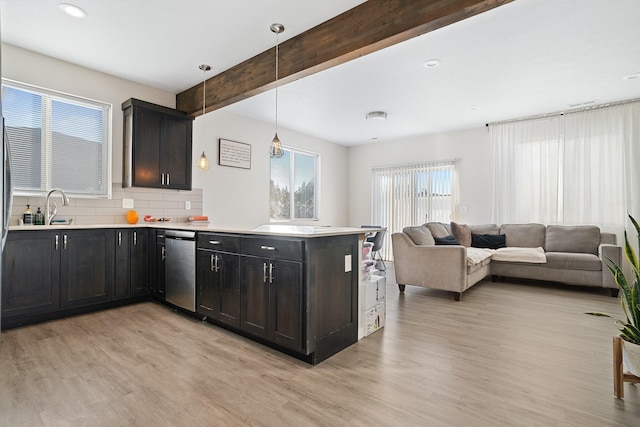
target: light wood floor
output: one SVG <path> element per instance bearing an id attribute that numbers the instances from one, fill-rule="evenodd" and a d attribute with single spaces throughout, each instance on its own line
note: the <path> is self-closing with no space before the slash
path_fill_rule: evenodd
<path id="1" fill-rule="evenodd" d="M 626 383 L 624 401 L 613 397 L 611 342 L 616 330 L 610 321 L 583 315 L 587 311 L 620 312 L 619 302 L 603 290 L 527 283 L 494 283 L 485 280 L 464 294 L 461 302 L 454 302 L 451 294 L 408 286 L 405 295 L 399 294 L 396 286 L 388 282 L 387 327 L 314 367 L 216 327 L 176 313 L 158 303 L 146 303 L 5 331 L 0 336 L 0 426 L 229 426 L 237 425 L 276 426 L 634 426 L 640 425 L 640 388 Z"/>

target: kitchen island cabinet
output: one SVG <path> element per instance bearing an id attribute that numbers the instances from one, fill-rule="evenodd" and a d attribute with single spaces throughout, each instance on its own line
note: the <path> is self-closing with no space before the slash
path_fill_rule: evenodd
<path id="1" fill-rule="evenodd" d="M 124 119 L 123 187 L 146 187 L 183 190 L 191 190 L 192 172 L 192 117 L 180 111 L 135 99 L 129 99 L 122 104 Z"/>
<path id="2" fill-rule="evenodd" d="M 216 320 L 222 323 L 236 328 L 240 327 L 240 258 L 238 254 L 240 238 L 233 235 L 209 233 L 198 233 L 197 244 L 197 312 L 202 315 Z"/>
<path id="3" fill-rule="evenodd" d="M 299 240 L 282 240 L 258 238 L 243 238 L 243 256 L 241 258 L 241 329 L 248 333 L 298 352 L 303 352 L 303 326 L 306 320 L 303 314 L 303 304 L 304 288 L 302 259 L 303 255 L 303 242 Z M 293 260 L 276 259 L 280 257 L 293 258 Z M 251 256 L 244 253 L 259 254 L 256 256 Z M 260 257 L 260 252 L 266 256 Z"/>

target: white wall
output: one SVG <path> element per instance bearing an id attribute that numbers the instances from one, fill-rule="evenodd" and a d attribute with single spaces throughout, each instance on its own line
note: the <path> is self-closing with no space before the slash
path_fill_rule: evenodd
<path id="1" fill-rule="evenodd" d="M 349 225 L 358 226 L 371 223 L 371 169 L 375 167 L 458 159 L 459 184 L 460 192 L 455 215 L 456 221 L 474 224 L 490 223 L 491 213 L 491 178 L 489 168 L 489 139 L 486 127 L 433 135 L 427 135 L 408 139 L 382 142 L 351 147 L 349 151 Z"/>
<path id="2" fill-rule="evenodd" d="M 173 108 L 175 107 L 175 96 L 176 95 L 62 61 L 11 45 L 2 43 L 2 77 L 41 87 L 112 104 L 113 132 L 112 139 L 113 143 L 112 170 L 114 182 L 122 182 L 123 127 L 122 123 L 123 119 L 121 104 L 129 98 L 136 98 Z"/>
<path id="3" fill-rule="evenodd" d="M 223 110 L 218 110 L 196 118 L 193 133 L 193 161 L 194 165 L 204 149 L 212 167 L 207 171 L 193 170 L 193 186 L 204 188 L 203 213 L 209 216 L 211 222 L 222 226 L 250 228 L 269 222 L 269 190 L 270 168 L 269 147 L 274 131 L 274 124 L 254 120 Z M 279 127 L 278 134 L 284 146 L 320 154 L 321 168 L 319 221 L 303 221 L 298 224 L 345 226 L 348 220 L 347 189 L 347 170 L 348 148 L 343 146 L 321 140 Z M 251 169 L 242 169 L 218 165 L 218 138 L 251 144 Z"/>
<path id="4" fill-rule="evenodd" d="M 194 214 L 209 215 L 212 225 L 246 228 L 253 228 L 269 221 L 269 162 L 268 147 L 273 135 L 273 124 L 256 121 L 224 111 L 216 111 L 194 120 L 193 145 L 193 189 L 202 188 L 203 200 L 202 213 L 194 209 Z M 122 103 L 131 97 L 174 108 L 176 95 L 45 56 L 7 44 L 2 44 L 2 77 L 112 104 L 113 132 L 112 172 L 114 183 L 122 182 Z M 345 226 L 348 220 L 347 189 L 347 165 L 348 151 L 346 147 L 324 141 L 281 128 L 278 133 L 284 145 L 320 154 L 321 158 L 320 206 L 319 221 L 310 222 L 315 225 Z M 218 137 L 251 144 L 252 148 L 252 164 L 250 170 L 219 166 L 217 162 L 218 154 Z M 204 148 L 211 163 L 211 170 L 204 172 L 194 167 Z M 105 214 L 98 209 L 96 213 L 96 220 L 103 220 Z"/>

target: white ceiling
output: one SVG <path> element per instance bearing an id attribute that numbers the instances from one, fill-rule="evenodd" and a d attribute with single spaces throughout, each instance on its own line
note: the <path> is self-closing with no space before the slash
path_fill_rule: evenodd
<path id="1" fill-rule="evenodd" d="M 346 146 L 474 127 L 494 121 L 569 110 L 569 105 L 591 102 L 599 104 L 640 97 L 640 78 L 624 80 L 625 76 L 640 72 L 640 0 L 519 0 L 392 47 L 283 86 L 279 89 L 279 125 Z M 1 0 L 1 38 L 5 42 L 177 94 L 203 80 L 198 65 L 204 63 L 214 66 L 207 78 L 275 45 L 275 37 L 268 26 L 275 21 L 286 25 L 281 42 L 363 2 L 354 0 L 301 1 L 297 0 L 192 0 L 188 2 L 173 0 L 71 0 L 89 13 L 83 21 L 60 13 L 57 0 Z M 225 108 L 230 111 L 267 122 L 274 122 L 274 94 L 272 90 Z M 367 111 L 386 110 L 388 119 L 380 124 L 365 121 Z M 423 68 L 424 61 L 434 58 L 441 60 L 439 68 Z"/>

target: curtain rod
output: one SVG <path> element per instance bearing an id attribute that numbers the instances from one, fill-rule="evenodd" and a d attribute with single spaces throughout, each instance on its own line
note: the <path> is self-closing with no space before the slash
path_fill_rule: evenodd
<path id="1" fill-rule="evenodd" d="M 590 110 L 598 109 L 633 103 L 640 102 L 640 97 L 635 99 L 627 100 L 602 104 L 570 110 L 563 112 L 546 113 L 544 114 L 530 116 L 489 123 L 484 124 L 487 128 L 491 125 L 496 125 L 516 122 L 536 119 L 550 117 L 555 117 L 562 116 L 566 114 L 572 114 Z"/>

